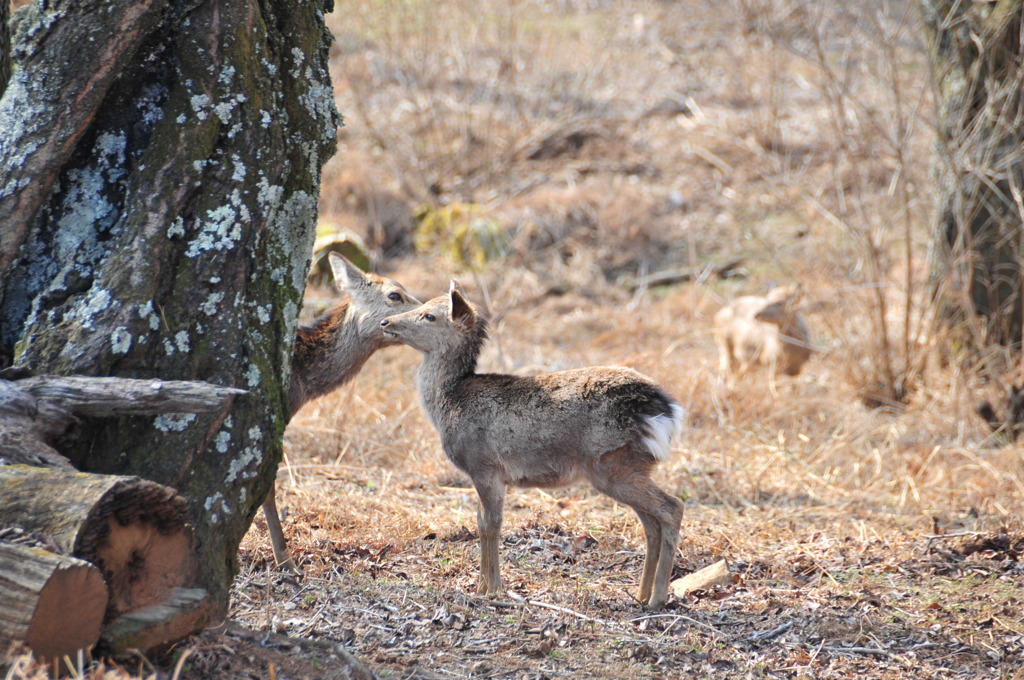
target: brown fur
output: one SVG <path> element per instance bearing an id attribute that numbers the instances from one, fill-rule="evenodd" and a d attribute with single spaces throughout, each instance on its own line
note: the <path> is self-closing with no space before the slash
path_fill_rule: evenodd
<path id="1" fill-rule="evenodd" d="M 314 398 L 330 392 L 352 379 L 359 371 L 370 356 L 379 349 L 396 344 L 379 333 L 379 323 L 386 316 L 417 307 L 420 303 L 397 282 L 371 273 L 364 274 L 349 263 L 349 270 L 343 290 L 351 295 L 338 303 L 311 324 L 298 330 L 293 355 L 289 402 L 292 416 L 303 405 Z M 400 300 L 390 300 L 388 295 L 399 294 Z M 340 275 L 335 268 L 336 281 Z"/>
<path id="2" fill-rule="evenodd" d="M 665 603 L 682 514 L 681 501 L 661 491 L 649 478 L 657 460 L 667 457 L 671 434 L 681 426 L 683 410 L 651 380 L 627 367 L 592 367 L 529 377 L 475 373 L 477 357 L 487 336 L 487 325 L 454 284 L 448 295 L 433 299 L 415 310 L 388 318 L 382 324 L 386 335 L 423 352 L 425 358 L 418 372 L 418 384 L 425 408 L 440 436 L 447 457 L 471 478 L 479 496 L 478 526 L 481 539 L 481 572 L 478 591 L 491 594 L 501 589 L 497 549 L 507 486 L 536 487 L 560 486 L 587 478 L 598 490 L 635 509 L 643 524 L 647 543 L 647 553 L 638 598 L 656 609 Z"/>
<path id="3" fill-rule="evenodd" d="M 731 385 L 746 373 L 754 362 L 768 367 L 770 390 L 775 394 L 775 375 L 778 370 L 788 375 L 797 375 L 811 354 L 808 327 L 796 308 L 801 294 L 799 284 L 774 289 L 766 296 L 741 296 L 722 308 L 714 317 L 716 343 L 719 349 L 721 371 Z"/>
<path id="4" fill-rule="evenodd" d="M 381 320 L 389 315 L 416 308 L 421 303 L 396 281 L 370 273 L 364 273 L 342 256 L 332 253 L 329 258 L 337 286 L 350 296 L 335 305 L 310 325 L 298 330 L 293 353 L 289 391 L 289 416 L 293 415 L 308 401 L 336 389 L 354 377 L 373 353 L 382 348 L 396 343 L 383 336 L 380 330 Z M 276 562 L 281 567 L 295 569 L 294 563 L 288 555 L 276 503 L 276 494 L 273 486 L 263 505 Z"/>

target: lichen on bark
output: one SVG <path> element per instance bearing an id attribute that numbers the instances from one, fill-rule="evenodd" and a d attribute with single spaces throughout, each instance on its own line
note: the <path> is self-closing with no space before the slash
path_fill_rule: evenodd
<path id="1" fill-rule="evenodd" d="M 69 456 L 82 470 L 134 474 L 173 486 L 191 500 L 195 533 L 201 547 L 203 584 L 225 608 L 237 546 L 275 477 L 287 415 L 287 369 L 315 228 L 321 166 L 334 151 L 337 116 L 327 66 L 330 36 L 324 27 L 323 2 L 280 0 L 171 0 L 159 8 L 159 19 L 116 68 L 117 72 L 35 210 L 0 295 L 0 345 L 19 366 L 50 373 L 198 379 L 251 391 L 218 413 L 86 422 Z M 69 68 L 88 70 L 96 65 L 43 63 L 26 69 L 30 78 Z M 63 16 L 43 16 L 37 26 L 59 31 Z M 124 10 L 154 11 L 155 4 L 138 1 Z M 16 172 L 0 165 L 0 186 Z"/>

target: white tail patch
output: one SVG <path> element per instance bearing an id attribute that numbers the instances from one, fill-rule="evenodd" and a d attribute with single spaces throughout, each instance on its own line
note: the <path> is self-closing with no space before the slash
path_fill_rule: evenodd
<path id="1" fill-rule="evenodd" d="M 655 459 L 660 461 L 668 459 L 672 438 L 681 433 L 684 427 L 684 423 L 687 415 L 685 410 L 677 404 L 671 404 L 672 416 L 662 415 L 647 417 L 647 425 L 648 435 L 642 440 Z"/>

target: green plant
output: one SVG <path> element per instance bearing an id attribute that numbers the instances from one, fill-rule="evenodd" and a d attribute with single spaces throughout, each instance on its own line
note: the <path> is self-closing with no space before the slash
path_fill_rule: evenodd
<path id="1" fill-rule="evenodd" d="M 504 258 L 510 247 L 509 240 L 502 226 L 495 219 L 482 215 L 485 207 L 475 204 L 454 203 L 438 208 L 425 204 L 416 214 L 418 224 L 415 235 L 415 248 L 422 253 L 438 250 L 459 267 L 477 271 L 489 262 Z"/>

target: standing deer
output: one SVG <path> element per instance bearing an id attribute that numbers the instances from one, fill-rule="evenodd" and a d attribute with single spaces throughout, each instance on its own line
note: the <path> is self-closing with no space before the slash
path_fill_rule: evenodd
<path id="1" fill-rule="evenodd" d="M 487 322 L 473 309 L 454 280 L 448 294 L 431 300 L 416 309 L 382 320 L 384 335 L 424 353 L 417 377 L 421 399 L 450 461 L 470 477 L 479 497 L 478 526 L 481 543 L 481 565 L 477 591 L 485 595 L 501 590 L 498 552 L 506 487 L 555 487 L 586 478 L 600 491 L 635 510 L 644 526 L 647 550 L 637 598 L 655 610 L 665 605 L 683 510 L 681 502 L 656 486 L 649 477 L 656 463 L 668 457 L 671 437 L 682 425 L 684 410 L 652 381 L 631 368 L 597 367 L 562 371 L 531 377 L 475 373 L 476 363 L 487 334 Z"/>
<path id="2" fill-rule="evenodd" d="M 289 416 L 293 416 L 308 401 L 334 390 L 353 378 L 371 355 L 379 349 L 398 343 L 382 335 L 379 324 L 385 317 L 418 307 L 421 303 L 394 280 L 362 271 L 342 256 L 331 252 L 329 259 L 337 287 L 350 296 L 335 305 L 311 324 L 298 330 L 293 354 L 289 393 Z M 287 554 L 287 548 L 276 504 L 276 494 L 273 485 L 262 506 L 267 523 L 276 563 L 281 568 L 295 570 L 295 564 Z"/>
<path id="3" fill-rule="evenodd" d="M 720 367 L 730 386 L 748 371 L 754 361 L 769 367 L 769 388 L 773 396 L 777 396 L 775 377 L 777 369 L 788 375 L 797 375 L 811 354 L 808 327 L 796 308 L 801 295 L 799 283 L 774 289 L 765 296 L 742 296 L 720 309 L 714 318 L 714 333 L 720 356 Z"/>

